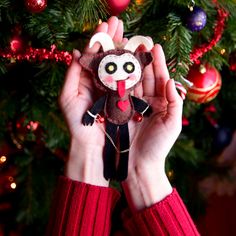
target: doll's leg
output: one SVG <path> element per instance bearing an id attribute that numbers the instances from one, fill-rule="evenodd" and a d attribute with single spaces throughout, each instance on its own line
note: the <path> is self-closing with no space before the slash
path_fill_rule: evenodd
<path id="1" fill-rule="evenodd" d="M 116 144 L 117 129 L 117 125 L 107 122 L 106 125 L 106 132 L 107 134 L 105 139 L 104 154 L 103 159 L 104 157 L 104 175 L 105 179 L 113 179 L 115 178 L 116 168 L 116 150 L 112 143 L 110 139 L 112 139 L 114 144 L 115 142 Z"/>
<path id="2" fill-rule="evenodd" d="M 126 179 L 128 174 L 128 167 L 129 149 L 130 145 L 129 136 L 128 124 L 124 124 L 124 125 L 119 126 L 120 134 L 120 150 L 126 152 L 121 152 L 120 154 L 120 158 L 118 166 L 116 179 L 119 181 L 122 181 Z"/>

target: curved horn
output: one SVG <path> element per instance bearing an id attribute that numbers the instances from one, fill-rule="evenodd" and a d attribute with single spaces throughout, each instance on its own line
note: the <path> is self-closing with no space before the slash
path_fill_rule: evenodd
<path id="1" fill-rule="evenodd" d="M 125 46 L 124 49 L 129 50 L 133 52 L 135 52 L 135 51 L 140 45 L 144 45 L 148 51 L 152 49 L 154 45 L 153 44 L 152 40 L 148 39 L 147 37 L 141 36 L 133 36 L 133 37 L 129 39 L 129 40 Z"/>
<path id="2" fill-rule="evenodd" d="M 90 49 L 96 42 L 99 42 L 100 43 L 102 47 L 104 52 L 112 49 L 115 49 L 115 47 L 111 37 L 107 34 L 103 32 L 98 32 L 100 33 L 96 33 L 91 39 L 89 45 Z"/>

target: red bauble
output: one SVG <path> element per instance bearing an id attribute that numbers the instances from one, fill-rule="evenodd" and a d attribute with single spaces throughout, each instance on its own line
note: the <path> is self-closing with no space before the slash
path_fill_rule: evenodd
<path id="1" fill-rule="evenodd" d="M 118 15 L 124 11 L 125 11 L 128 6 L 130 2 L 130 0 L 107 0 L 107 2 L 109 9 L 110 14 L 113 15 L 117 16 Z"/>
<path id="2" fill-rule="evenodd" d="M 143 119 L 143 115 L 139 113 L 136 112 L 133 117 L 133 120 L 137 122 L 141 122 Z"/>
<path id="3" fill-rule="evenodd" d="M 104 116 L 101 116 L 99 115 L 96 121 L 100 123 L 104 123 L 105 121 L 105 120 Z"/>
<path id="4" fill-rule="evenodd" d="M 18 37 L 14 37 L 10 42 L 10 48 L 13 53 L 18 53 L 22 52 L 24 47 L 23 44 L 22 40 Z"/>
<path id="5" fill-rule="evenodd" d="M 33 13 L 38 13 L 43 11 L 47 6 L 47 0 L 25 0 L 25 5 L 28 10 Z"/>
<path id="6" fill-rule="evenodd" d="M 217 69 L 213 67 L 208 64 L 203 65 L 201 64 L 194 64 L 190 69 L 188 74 L 187 77 L 188 80 L 193 83 L 193 86 L 189 87 L 187 95 L 189 99 L 196 102 L 197 103 L 206 103 L 214 99 L 218 93 L 221 87 L 222 82 L 220 74 Z"/>
<path id="7" fill-rule="evenodd" d="M 236 70 L 236 51 L 233 51 L 230 55 L 229 60 L 230 70 L 235 72 Z"/>
<path id="8" fill-rule="evenodd" d="M 189 122 L 190 123 L 188 119 L 184 116 L 182 118 L 182 126 L 189 126 Z"/>

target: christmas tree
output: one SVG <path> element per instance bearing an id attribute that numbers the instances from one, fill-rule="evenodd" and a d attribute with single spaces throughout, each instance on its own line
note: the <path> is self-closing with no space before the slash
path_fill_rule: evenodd
<path id="1" fill-rule="evenodd" d="M 183 117 L 183 130 L 168 157 L 166 171 L 173 185 L 177 187 L 192 216 L 196 219 L 204 212 L 204 195 L 199 186 L 202 181 L 213 174 L 217 176 L 228 176 L 235 179 L 236 176 L 232 175 L 233 160 L 219 160 L 218 156 L 231 142 L 235 127 L 234 121 L 236 117 L 236 96 L 234 92 L 236 88 L 235 74 L 236 68 L 236 0 L 219 1 L 213 0 L 194 1 L 190 0 L 167 1 L 157 0 L 55 0 L 25 0 L 20 1 L 0 0 L 0 7 L 0 92 L 0 229 L 0 235 L 43 235 L 46 227 L 53 190 L 58 176 L 63 173 L 63 166 L 66 159 L 69 142 L 69 134 L 57 102 L 63 83 L 66 70 L 71 61 L 73 49 L 83 50 L 97 25 L 102 21 L 106 21 L 112 15 L 118 15 L 125 23 L 125 38 L 140 34 L 152 37 L 155 43 L 161 44 L 164 50 L 171 78 L 175 80 L 181 96 L 185 99 Z M 214 186 L 207 185 L 207 191 L 214 191 Z"/>

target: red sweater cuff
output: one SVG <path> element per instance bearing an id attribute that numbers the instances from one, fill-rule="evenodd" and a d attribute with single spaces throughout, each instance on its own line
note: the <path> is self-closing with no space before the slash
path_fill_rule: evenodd
<path id="1" fill-rule="evenodd" d="M 72 180 L 66 177 L 61 176 L 59 179 L 54 198 L 47 234 L 49 236 L 62 236 L 66 235 L 75 236 L 81 235 L 82 236 L 88 236 L 92 235 L 101 236 L 109 235 L 111 224 L 111 215 L 116 203 L 120 196 L 119 192 L 112 188 L 96 186 Z"/>
<path id="2" fill-rule="evenodd" d="M 185 206 L 182 200 L 175 189 L 173 189 L 172 193 L 164 199 L 150 207 L 143 210 L 135 214 L 128 220 L 126 220 L 125 227 L 129 234 L 137 236 L 139 235 L 152 236 L 168 236 L 166 235 L 175 236 L 198 236 L 199 234 Z"/>

